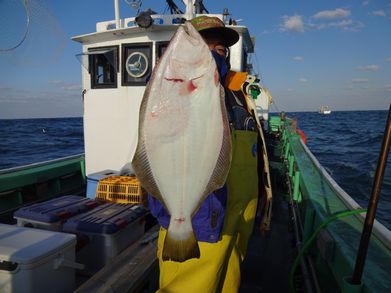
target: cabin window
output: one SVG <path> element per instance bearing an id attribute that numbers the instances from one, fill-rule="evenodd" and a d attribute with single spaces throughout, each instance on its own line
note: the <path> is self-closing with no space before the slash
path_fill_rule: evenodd
<path id="1" fill-rule="evenodd" d="M 137 44 L 126 44 L 122 46 L 122 86 L 142 86 L 146 84 L 150 77 L 152 69 L 152 61 L 152 43 L 141 43 Z"/>
<path id="2" fill-rule="evenodd" d="M 97 48 L 89 49 L 88 53 L 89 57 L 89 70 L 91 78 L 91 88 L 117 88 L 117 80 L 118 58 L 118 47 L 116 46 L 114 47 Z"/>
<path id="3" fill-rule="evenodd" d="M 156 51 L 155 49 L 156 55 L 156 64 L 157 64 L 162 55 L 163 55 L 169 44 L 168 40 L 163 42 L 157 42 L 156 45 Z"/>

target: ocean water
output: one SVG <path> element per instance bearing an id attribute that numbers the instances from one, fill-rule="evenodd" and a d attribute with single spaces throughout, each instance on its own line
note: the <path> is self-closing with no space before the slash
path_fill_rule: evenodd
<path id="1" fill-rule="evenodd" d="M 2 169 L 25 165 L 59 158 L 66 156 L 84 153 L 83 121 L 82 118 L 55 118 L 53 119 L 26 119 L 0 120 L 0 170 Z"/>
<path id="2" fill-rule="evenodd" d="M 288 116 L 297 118 L 298 126 L 305 134 L 307 138 L 307 145 L 312 152 L 327 171 L 342 188 L 363 207 L 366 208 L 371 194 L 375 174 L 379 158 L 388 111 L 339 111 L 333 112 L 329 115 L 323 115 L 313 112 L 308 112 L 288 113 Z M 391 229 L 391 155 L 389 154 L 380 195 L 377 211 L 377 219 L 381 221 L 384 225 Z"/>
<path id="3" fill-rule="evenodd" d="M 361 206 L 366 207 L 370 196 L 383 136 L 388 111 L 356 111 L 346 112 L 342 111 L 323 116 L 314 112 L 306 112 L 288 113 L 289 116 L 297 119 L 299 128 L 304 131 L 308 141 L 307 145 L 321 163 L 341 187 L 355 199 Z M 0 120 L 0 169 L 15 167 L 81 153 L 84 153 L 83 130 L 82 118 L 56 118 L 54 119 L 36 119 Z M 378 207 L 377 218 L 391 230 L 391 155 L 389 155 Z"/>

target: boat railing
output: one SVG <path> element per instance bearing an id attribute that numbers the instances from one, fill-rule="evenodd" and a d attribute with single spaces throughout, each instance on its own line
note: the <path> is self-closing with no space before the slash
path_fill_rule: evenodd
<path id="1" fill-rule="evenodd" d="M 330 187 L 334 190 L 336 195 L 344 202 L 348 209 L 361 209 L 362 207 L 342 188 L 338 184 L 330 175 L 325 169 L 319 162 L 306 145 L 300 139 L 300 143 L 304 150 L 321 173 L 324 178 L 328 183 Z M 381 223 L 375 219 L 373 230 L 374 235 L 386 246 L 391 250 L 391 231 L 387 228 Z M 363 214 L 356 214 L 355 216 L 363 223 L 364 223 L 366 215 L 365 213 Z"/>
<path id="2" fill-rule="evenodd" d="M 23 166 L 6 169 L 0 171 L 0 218 L 2 222 L 7 222 L 12 221 L 12 213 L 17 209 L 27 204 L 30 204 L 66 194 L 81 194 L 85 193 L 86 180 L 85 171 L 85 161 L 83 153 L 58 159 L 50 160 L 45 162 L 35 163 Z"/>
<path id="3" fill-rule="evenodd" d="M 324 181 L 330 188 L 339 199 L 343 202 L 347 209 L 360 209 L 362 208 L 346 191 L 342 189 L 336 181 L 329 175 L 325 169 L 319 162 L 309 149 L 303 142 L 296 133 L 294 129 L 290 126 L 290 120 L 289 118 L 286 124 L 285 124 L 287 128 L 286 135 L 287 142 L 289 142 L 288 147 L 290 147 L 290 150 L 285 149 L 285 156 L 288 160 L 289 154 L 295 157 L 295 151 L 292 150 L 292 143 L 295 142 L 295 145 L 301 147 L 303 152 L 308 156 L 314 166 L 322 177 Z M 373 230 L 373 235 L 382 242 L 384 246 L 391 250 L 391 231 L 387 228 L 381 223 L 375 219 Z M 362 224 L 364 223 L 366 214 L 360 214 L 354 215 Z M 293 166 L 293 161 L 297 161 L 293 157 L 290 162 Z M 291 173 L 293 172 L 291 169 Z"/>
<path id="4" fill-rule="evenodd" d="M 301 141 L 301 137 L 297 134 L 295 121 L 288 118 L 280 119 L 273 117 L 275 119 L 269 119 L 271 126 L 270 130 L 276 133 L 281 141 L 281 157 L 285 163 L 288 180 L 287 181 L 290 187 L 293 206 L 298 211 L 299 223 L 302 223 L 300 243 L 304 243 L 303 247 L 307 247 L 308 251 L 302 253 L 313 255 L 316 268 L 321 270 L 336 282 L 340 288 L 346 283 L 345 279 L 352 275 L 357 256 L 358 248 L 363 230 L 365 219 L 365 210 L 340 187 L 322 166 L 305 144 Z M 372 231 L 372 235 L 366 259 L 366 272 L 363 278 L 364 287 L 363 292 L 375 292 L 370 289 L 376 284 L 381 288 L 387 288 L 391 287 L 391 281 L 385 281 L 382 275 L 389 273 L 391 269 L 391 231 L 380 222 L 375 221 Z M 329 284 L 323 283 L 324 288 L 328 288 Z"/>
<path id="5" fill-rule="evenodd" d="M 65 161 L 69 161 L 71 159 L 83 159 L 84 161 L 84 153 L 80 153 L 82 154 L 79 154 L 63 157 L 56 159 L 49 160 L 20 166 L 10 168 L 2 169 L 0 171 L 0 176 L 4 174 L 32 168 L 48 165 Z"/>
<path id="6" fill-rule="evenodd" d="M 170 14 L 164 15 L 156 14 L 152 14 L 151 17 L 153 20 L 154 25 L 177 25 L 183 23 L 183 19 L 185 18 L 185 14 Z M 96 25 L 96 32 L 102 32 L 117 29 L 116 24 L 116 20 L 112 20 L 108 21 L 98 22 Z M 133 27 L 137 27 L 136 21 L 136 17 L 132 17 L 128 18 L 120 19 L 120 29 L 124 29 Z M 208 14 L 208 16 L 212 16 L 217 17 L 221 19 L 223 18 L 222 14 Z"/>

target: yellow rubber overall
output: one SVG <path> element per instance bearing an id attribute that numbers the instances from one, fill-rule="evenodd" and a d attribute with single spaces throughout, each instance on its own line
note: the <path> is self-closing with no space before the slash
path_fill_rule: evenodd
<path id="1" fill-rule="evenodd" d="M 247 244 L 252 230 L 257 207 L 258 193 L 257 157 L 255 148 L 257 144 L 257 132 L 234 130 L 232 134 L 233 148 L 231 168 L 227 180 L 228 198 L 221 240 L 215 243 L 198 242 L 201 255 L 199 259 L 191 259 L 181 263 L 170 261 L 162 261 L 162 251 L 166 229 L 160 228 L 157 254 L 159 259 L 160 273 L 160 288 L 158 292 L 188 293 L 225 292 L 237 292 L 240 285 L 240 266 L 246 253 Z"/>

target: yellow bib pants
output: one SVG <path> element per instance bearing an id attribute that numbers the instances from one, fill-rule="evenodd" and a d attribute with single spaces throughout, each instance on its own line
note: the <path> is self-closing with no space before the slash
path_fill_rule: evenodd
<path id="1" fill-rule="evenodd" d="M 166 230 L 161 228 L 159 234 L 157 255 L 159 259 L 160 273 L 159 292 L 187 293 L 226 292 L 237 292 L 240 285 L 240 266 L 245 256 L 248 240 L 252 231 L 257 208 L 258 192 L 257 157 L 256 153 L 257 137 L 257 132 L 234 130 L 232 134 L 233 148 L 231 168 L 227 179 L 228 197 L 221 240 L 215 243 L 198 242 L 200 250 L 200 258 L 188 260 L 182 263 L 170 261 L 162 261 L 162 252 Z"/>

